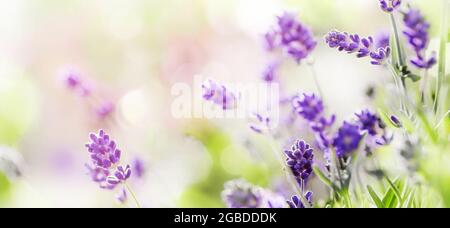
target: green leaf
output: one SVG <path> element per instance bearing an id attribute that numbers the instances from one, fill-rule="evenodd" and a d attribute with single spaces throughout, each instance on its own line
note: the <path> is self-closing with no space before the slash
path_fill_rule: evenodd
<path id="1" fill-rule="evenodd" d="M 436 143 L 438 140 L 438 136 L 436 132 L 433 128 L 425 115 L 423 111 L 419 110 L 417 112 L 417 116 L 418 116 L 422 126 L 425 131 L 428 135 L 432 141 L 432 142 Z"/>
<path id="2" fill-rule="evenodd" d="M 383 203 L 376 193 L 370 185 L 367 185 L 367 189 L 371 197 L 375 204 L 378 208 L 385 208 L 384 204 Z"/>
<path id="3" fill-rule="evenodd" d="M 395 185 L 397 184 L 395 184 L 387 177 L 384 178 L 387 180 L 387 181 L 390 187 L 393 191 L 395 195 L 400 202 L 402 201 L 402 199 L 399 188 L 397 188 L 399 187 Z"/>
<path id="4" fill-rule="evenodd" d="M 394 208 L 397 203 L 397 199 L 395 195 L 395 194 L 391 188 L 389 188 L 387 192 L 385 194 L 382 201 L 386 208 Z"/>
<path id="5" fill-rule="evenodd" d="M 330 187 L 333 187 L 333 185 L 330 179 L 321 171 L 319 167 L 315 165 L 313 168 L 314 173 L 317 175 L 317 176 L 322 182 Z"/>
<path id="6" fill-rule="evenodd" d="M 433 108 L 435 112 L 439 114 L 439 99 L 441 96 L 441 89 L 444 83 L 446 71 L 446 50 L 448 30 L 448 13 L 450 6 L 450 4 L 446 1 L 442 1 L 443 7 L 442 5 L 443 12 L 442 10 L 441 21 L 441 32 L 439 52 L 438 65 L 438 73 L 436 83 L 436 93 Z"/>
<path id="7" fill-rule="evenodd" d="M 414 200 L 415 196 L 415 190 L 412 190 L 409 198 L 406 205 L 407 208 L 414 208 L 414 204 L 415 198 Z"/>

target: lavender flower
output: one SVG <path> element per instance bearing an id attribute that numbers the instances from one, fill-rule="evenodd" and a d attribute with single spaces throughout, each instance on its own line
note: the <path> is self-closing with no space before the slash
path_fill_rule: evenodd
<path id="1" fill-rule="evenodd" d="M 305 119 L 309 122 L 311 128 L 315 134 L 317 143 L 322 150 L 326 150 L 330 145 L 330 140 L 327 133 L 330 127 L 334 124 L 335 120 L 335 114 L 328 118 L 324 117 L 324 110 L 323 101 L 318 97 L 314 94 L 306 94 L 304 93 L 300 96 L 295 96 L 293 99 L 293 107 L 296 112 Z"/>
<path id="2" fill-rule="evenodd" d="M 386 31 L 381 31 L 377 33 L 374 40 L 375 46 L 376 49 L 381 48 L 385 48 L 390 46 L 390 33 Z"/>
<path id="3" fill-rule="evenodd" d="M 395 115 L 391 115 L 390 118 L 391 123 L 395 126 L 395 127 L 400 128 L 402 127 L 402 123 L 401 122 Z"/>
<path id="4" fill-rule="evenodd" d="M 333 141 L 333 145 L 336 151 L 337 156 L 340 157 L 344 157 L 357 149 L 362 138 L 358 125 L 351 124 L 345 121 L 344 121 L 343 125 L 339 128 L 338 132 L 334 138 Z"/>
<path id="5" fill-rule="evenodd" d="M 237 97 L 233 92 L 229 90 L 223 85 L 221 85 L 211 80 L 207 80 L 202 86 L 203 92 L 203 97 L 204 99 L 212 102 L 217 105 L 221 106 L 223 110 L 226 110 L 236 108 L 237 104 Z"/>
<path id="6" fill-rule="evenodd" d="M 121 152 L 118 148 L 117 150 L 115 141 L 111 140 L 109 136 L 101 129 L 97 135 L 91 132 L 90 136 L 91 142 L 85 145 L 91 154 L 91 158 L 94 165 L 105 169 L 109 168 L 120 160 Z"/>
<path id="7" fill-rule="evenodd" d="M 97 167 L 87 164 L 85 166 L 88 171 L 89 176 L 90 176 L 92 181 L 98 183 L 100 187 L 100 188 L 107 189 L 113 189 L 117 186 L 116 185 L 112 185 L 110 184 L 106 181 L 109 175 L 110 175 L 110 171 L 108 169 L 100 168 L 102 167 Z"/>
<path id="8" fill-rule="evenodd" d="M 377 145 L 385 145 L 390 143 L 393 137 L 388 137 L 386 131 L 386 126 L 379 116 L 373 113 L 366 109 L 360 112 L 355 114 L 357 117 L 357 123 L 359 126 L 362 134 L 367 133 L 366 141 L 368 149 Z"/>
<path id="9" fill-rule="evenodd" d="M 123 166 L 118 164 L 120 160 L 121 156 L 121 151 L 117 147 L 115 141 L 111 140 L 109 136 L 101 129 L 97 135 L 92 133 L 90 134 L 90 138 L 91 142 L 86 145 L 87 149 L 90 154 L 92 165 L 86 164 L 89 174 L 94 182 L 98 183 L 101 188 L 110 189 L 114 189 L 118 184 L 126 181 L 131 175 L 131 168 L 129 165 Z"/>
<path id="10" fill-rule="evenodd" d="M 336 30 L 332 30 L 325 36 L 325 41 L 330 48 L 336 48 L 340 51 L 345 51 L 350 54 L 352 53 L 356 53 L 358 58 L 361 58 L 369 56 L 372 59 L 371 62 L 374 65 L 381 65 L 385 63 L 389 56 L 390 52 L 390 47 L 380 47 L 376 49 L 375 47 L 373 38 L 370 36 L 366 38 L 362 38 L 357 34 L 349 34 L 346 32 L 341 32 Z"/>
<path id="11" fill-rule="evenodd" d="M 282 208 L 287 206 L 285 202 L 283 197 L 279 194 L 252 184 L 243 179 L 234 179 L 236 180 L 231 180 L 225 183 L 224 187 L 225 187 L 222 193 L 222 198 L 223 200 L 229 208 Z"/>
<path id="12" fill-rule="evenodd" d="M 274 81 L 277 76 L 276 75 L 279 65 L 279 63 L 277 62 L 273 62 L 269 64 L 268 64 L 266 68 L 263 73 L 262 78 L 265 82 L 270 83 Z"/>
<path id="13" fill-rule="evenodd" d="M 296 195 L 292 196 L 292 197 L 291 201 L 286 201 L 288 204 L 290 208 L 305 208 L 305 207 L 298 196 Z M 312 197 L 313 193 L 309 191 L 305 194 L 305 199 L 307 200 L 310 205 L 311 207 L 312 205 Z"/>
<path id="14" fill-rule="evenodd" d="M 96 109 L 96 112 L 97 116 L 101 119 L 103 119 L 111 115 L 111 113 L 115 110 L 115 106 L 114 103 L 107 101 L 103 103 Z"/>
<path id="15" fill-rule="evenodd" d="M 68 88 L 73 89 L 77 88 L 80 84 L 80 80 L 79 75 L 72 71 L 66 74 L 64 79 L 66 84 Z"/>
<path id="16" fill-rule="evenodd" d="M 291 170 L 292 173 L 301 187 L 304 187 L 304 183 L 306 183 L 313 170 L 312 169 L 313 159 L 314 155 L 313 154 L 313 150 L 310 145 L 306 143 L 302 140 L 297 140 L 292 146 L 290 150 L 284 150 L 287 157 L 286 161 L 288 166 Z"/>
<path id="17" fill-rule="evenodd" d="M 145 165 L 143 161 L 144 160 L 138 159 L 140 158 L 135 158 L 132 163 L 133 171 L 133 172 L 135 176 L 140 178 L 144 176 L 146 170 L 145 169 Z"/>
<path id="18" fill-rule="evenodd" d="M 428 31 L 430 27 L 429 23 L 424 18 L 419 10 L 408 8 L 407 12 L 403 12 L 403 21 L 405 26 L 404 34 L 408 40 L 410 45 L 415 52 L 416 56 L 410 62 L 419 68 L 428 69 L 435 65 L 437 61 L 435 52 L 433 52 L 429 58 L 425 58 L 424 54 L 429 42 L 429 35 Z"/>
<path id="19" fill-rule="evenodd" d="M 257 208 L 261 206 L 263 196 L 260 188 L 254 186 L 246 181 L 242 179 L 238 179 L 236 180 L 232 180 L 225 183 L 224 190 L 222 193 L 222 198 L 229 208 Z"/>
<path id="20" fill-rule="evenodd" d="M 297 113 L 301 116 L 307 120 L 312 121 L 316 120 L 318 117 L 322 115 L 323 109 L 324 109 L 322 100 L 314 94 L 308 94 L 304 93 L 300 96 L 298 96 L 294 97 L 293 102 L 293 106 Z"/>
<path id="21" fill-rule="evenodd" d="M 257 133 L 262 134 L 271 130 L 271 119 L 267 116 L 263 116 L 262 114 L 256 113 L 255 115 L 256 119 L 256 123 L 251 123 L 249 127 L 250 127 L 250 129 Z"/>
<path id="22" fill-rule="evenodd" d="M 397 9 L 398 9 L 401 4 L 401 0 L 379 0 L 379 4 L 381 8 L 384 12 L 390 13 Z"/>
<path id="23" fill-rule="evenodd" d="M 366 109 L 367 110 L 363 110 L 359 113 L 354 114 L 358 117 L 358 122 L 362 131 L 364 131 L 368 132 L 369 135 L 376 135 L 379 127 L 381 124 L 382 123 L 379 117 L 373 113 Z"/>
<path id="24" fill-rule="evenodd" d="M 117 168 L 117 169 L 114 174 L 107 177 L 106 181 L 111 185 L 116 185 L 125 181 L 131 176 L 131 170 L 130 165 L 127 165 L 124 169 L 124 167 L 119 165 Z"/>
<path id="25" fill-rule="evenodd" d="M 313 51 L 317 44 L 313 37 L 312 31 L 306 26 L 296 19 L 296 15 L 289 13 L 284 13 L 283 15 L 278 17 L 278 21 L 277 25 L 275 29 L 266 33 L 265 37 L 267 46 L 269 51 L 275 50 L 277 48 L 281 48 L 286 53 L 292 57 L 298 64 L 309 55 Z"/>
<path id="26" fill-rule="evenodd" d="M 70 90 L 77 92 L 80 96 L 85 97 L 89 96 L 90 95 L 90 91 L 89 87 L 86 82 L 83 81 L 80 73 L 77 71 L 73 69 L 65 69 L 61 76 L 64 83 Z"/>

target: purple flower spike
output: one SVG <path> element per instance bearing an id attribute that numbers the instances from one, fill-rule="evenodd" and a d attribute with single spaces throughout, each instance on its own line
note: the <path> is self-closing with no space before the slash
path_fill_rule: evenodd
<path id="1" fill-rule="evenodd" d="M 357 149 L 362 138 L 362 136 L 359 129 L 359 126 L 352 124 L 349 123 L 344 121 L 343 125 L 339 128 L 338 132 L 334 138 L 333 141 L 333 145 L 336 151 L 337 156 L 340 157 L 344 157 Z"/>
<path id="2" fill-rule="evenodd" d="M 224 190 L 222 194 L 223 201 L 226 203 L 229 208 L 257 208 L 261 205 L 263 198 L 263 194 L 261 189 L 253 185 L 242 179 L 238 179 L 236 180 L 232 180 L 225 183 Z"/>
<path id="3" fill-rule="evenodd" d="M 108 101 L 106 102 L 105 102 L 98 107 L 96 111 L 97 116 L 101 119 L 105 119 L 106 118 L 115 110 L 115 106 L 114 103 Z"/>
<path id="4" fill-rule="evenodd" d="M 389 56 L 390 54 L 390 47 L 386 47 L 384 48 L 380 48 L 375 51 L 370 53 L 370 57 L 372 58 L 371 64 L 376 65 L 383 65 Z"/>
<path id="5" fill-rule="evenodd" d="M 73 72 L 69 72 L 66 76 L 65 74 L 65 79 L 64 79 L 68 88 L 73 89 L 77 88 L 80 84 L 80 80 L 79 75 Z"/>
<path id="6" fill-rule="evenodd" d="M 376 48 L 374 44 L 374 40 L 372 37 L 362 38 L 357 34 L 350 34 L 346 32 L 342 32 L 335 30 L 331 30 L 325 37 L 325 41 L 330 48 L 336 48 L 340 51 L 345 51 L 350 54 L 355 53 L 358 58 L 361 58 L 369 56 L 372 60 L 371 63 L 374 65 L 383 65 L 389 56 L 390 52 L 390 47 L 382 47 Z"/>
<path id="7" fill-rule="evenodd" d="M 425 56 L 425 52 L 429 42 L 429 33 L 428 31 L 430 27 L 429 23 L 424 18 L 419 10 L 408 8 L 407 12 L 403 12 L 403 20 L 405 27 L 403 33 L 407 38 L 410 45 L 415 51 L 416 55 L 411 61 L 416 67 L 424 69 L 428 69 L 437 63 L 436 57 L 436 53 L 434 51 L 427 59 Z"/>
<path id="8" fill-rule="evenodd" d="M 221 106 L 223 110 L 227 110 L 236 108 L 237 104 L 237 97 L 233 92 L 229 90 L 223 85 L 221 85 L 211 80 L 207 80 L 202 86 L 203 92 L 203 97 L 204 99 L 212 102 L 217 105 Z"/>
<path id="9" fill-rule="evenodd" d="M 308 144 L 301 140 L 297 140 L 292 146 L 290 150 L 286 150 L 285 153 L 287 157 L 286 162 L 291 171 L 295 177 L 301 188 L 305 186 L 304 185 L 307 181 L 312 172 L 313 156 L 314 158 L 312 147 Z"/>
<path id="10" fill-rule="evenodd" d="M 103 130 L 99 130 L 98 136 L 92 133 L 90 135 L 91 143 L 86 144 L 87 149 L 91 154 L 91 158 L 94 165 L 102 168 L 106 169 L 110 168 L 113 164 L 115 164 L 120 160 L 121 152 L 120 150 L 116 148 L 116 143 L 112 140 L 110 138 Z"/>
<path id="11" fill-rule="evenodd" d="M 114 175 L 118 180 L 123 181 L 127 180 L 131 175 L 131 170 L 130 165 L 128 165 L 124 168 L 123 166 L 118 166 L 116 171 Z"/>
<path id="12" fill-rule="evenodd" d="M 267 49 L 270 51 L 272 51 L 278 48 L 282 49 L 286 53 L 290 56 L 299 64 L 302 60 L 309 56 L 309 54 L 313 51 L 317 44 L 313 37 L 312 31 L 306 26 L 296 19 L 296 15 L 291 13 L 284 13 L 283 15 L 278 17 L 278 22 L 274 29 L 266 33 L 265 37 Z"/>
<path id="13" fill-rule="evenodd" d="M 373 113 L 368 110 L 364 110 L 359 113 L 354 114 L 358 117 L 358 122 L 362 131 L 364 131 L 368 132 L 369 135 L 376 135 L 377 133 L 378 128 L 379 124 L 381 121 L 379 117 Z"/>
<path id="14" fill-rule="evenodd" d="M 291 201 L 286 201 L 288 204 L 290 208 L 305 208 L 305 207 L 298 196 L 296 195 L 292 196 L 292 197 Z M 310 205 L 311 207 L 312 205 L 312 197 L 313 193 L 309 191 L 305 194 L 305 199 L 307 200 Z"/>
<path id="15" fill-rule="evenodd" d="M 119 184 L 124 182 L 131 177 L 131 169 L 130 165 L 125 166 L 119 165 L 120 160 L 121 156 L 121 151 L 117 147 L 115 141 L 110 138 L 103 130 L 100 130 L 98 134 L 91 133 L 89 137 L 90 137 L 91 142 L 86 145 L 87 149 L 90 154 L 92 165 L 86 163 L 86 167 L 88 170 L 92 180 L 93 181 L 99 184 L 100 188 L 107 189 L 113 189 Z"/>
<path id="16" fill-rule="evenodd" d="M 381 9 L 385 12 L 386 12 L 390 13 L 399 8 L 401 4 L 401 0 L 379 0 L 379 4 Z"/>
<path id="17" fill-rule="evenodd" d="M 322 115 L 323 109 L 324 109 L 322 100 L 314 94 L 308 94 L 304 93 L 300 96 L 298 96 L 294 97 L 293 102 L 293 106 L 296 112 L 301 116 L 307 120 L 312 121 L 316 120 L 318 117 Z"/>

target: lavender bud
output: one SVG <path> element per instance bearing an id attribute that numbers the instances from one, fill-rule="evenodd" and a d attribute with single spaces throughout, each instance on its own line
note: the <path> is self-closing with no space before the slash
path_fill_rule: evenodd
<path id="1" fill-rule="evenodd" d="M 392 123 L 395 127 L 400 128 L 402 127 L 402 123 L 401 122 L 396 116 L 392 115 L 390 117 L 391 124 Z"/>
<path id="2" fill-rule="evenodd" d="M 381 9 L 385 12 L 390 13 L 399 8 L 401 4 L 401 0 L 379 0 L 379 4 Z"/>

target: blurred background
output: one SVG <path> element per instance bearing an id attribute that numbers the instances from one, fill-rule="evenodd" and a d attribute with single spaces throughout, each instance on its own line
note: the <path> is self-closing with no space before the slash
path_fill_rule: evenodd
<path id="1" fill-rule="evenodd" d="M 298 13 L 300 20 L 312 28 L 319 45 L 313 53 L 319 81 L 322 87 L 328 108 L 342 119 L 369 105 L 365 93 L 368 88 L 386 83 L 390 78 L 387 72 L 353 56 L 340 54 L 326 46 L 322 39 L 325 33 L 334 28 L 367 36 L 389 29 L 389 20 L 378 8 L 378 1 L 372 0 L 135 0 L 128 1 L 112 0 L 63 0 L 0 0 L 0 165 L 0 207 L 122 207 L 114 199 L 114 193 L 100 189 L 88 178 L 84 165 L 90 159 L 84 145 L 89 140 L 88 133 L 104 129 L 116 140 L 126 163 L 141 162 L 144 168 L 141 177 L 133 177 L 131 184 L 144 207 L 224 207 L 220 197 L 224 182 L 232 178 L 243 177 L 253 183 L 273 189 L 281 188 L 279 181 L 280 174 L 264 138 L 251 132 L 244 120 L 175 119 L 171 114 L 172 95 L 171 88 L 177 82 L 192 84 L 193 75 L 200 74 L 220 81 L 258 82 L 267 64 L 274 58 L 264 50 L 263 35 L 275 21 L 275 16 L 287 11 Z M 281 68 L 280 78 L 286 82 L 285 93 L 316 91 L 310 71 L 304 66 L 289 62 Z M 409 2 L 421 8 L 431 25 L 432 40 L 429 48 L 437 51 L 435 38 L 438 31 L 439 1 L 417 0 Z M 75 72 L 87 86 L 87 91 L 76 91 L 69 89 L 60 75 Z M 192 97 L 193 102 L 202 102 L 201 97 Z M 84 92 L 93 95 L 86 98 Z"/>

